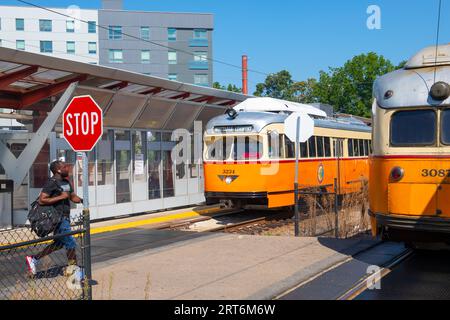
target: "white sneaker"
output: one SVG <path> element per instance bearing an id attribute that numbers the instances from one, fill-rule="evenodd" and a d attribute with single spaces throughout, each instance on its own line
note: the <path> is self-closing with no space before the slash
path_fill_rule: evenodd
<path id="1" fill-rule="evenodd" d="M 34 275 L 36 275 L 37 271 L 36 265 L 38 260 L 30 256 L 28 256 L 26 257 L 26 261 L 28 268 L 29 272 Z"/>

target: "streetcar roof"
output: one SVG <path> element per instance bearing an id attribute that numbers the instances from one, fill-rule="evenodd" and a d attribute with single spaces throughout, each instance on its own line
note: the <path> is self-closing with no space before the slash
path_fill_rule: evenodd
<path id="1" fill-rule="evenodd" d="M 305 104 L 299 103 L 283 100 L 267 97 L 258 97 L 256 98 L 249 98 L 235 106 L 234 109 L 239 112 L 283 112 L 287 114 L 291 114 L 296 112 L 300 112 L 319 117 L 327 117 L 327 113 L 314 106 Z"/>
<path id="2" fill-rule="evenodd" d="M 380 77 L 375 81 L 373 92 L 378 104 L 383 108 L 389 109 L 405 107 L 442 106 L 450 105 L 450 97 L 443 101 L 434 100 L 430 94 L 430 89 L 434 83 L 442 81 L 450 84 L 450 66 L 439 66 L 437 67 L 431 67 L 416 69 L 403 69 L 392 72 Z"/>
<path id="3" fill-rule="evenodd" d="M 408 61 L 403 69 L 392 72 L 380 77 L 374 83 L 373 93 L 379 105 L 383 108 L 389 109 L 405 107 L 441 106 L 450 105 L 450 97 L 443 101 L 434 100 L 430 94 L 431 87 L 437 82 L 442 81 L 450 84 L 450 44 L 444 45 L 425 47 L 417 53 Z"/>
<path id="4" fill-rule="evenodd" d="M 438 65 L 450 65 L 450 44 L 443 45 L 439 45 L 438 47 L 434 46 L 427 47 L 421 50 L 412 57 L 405 65 L 405 69 L 412 69 L 428 67 Z"/>
<path id="5" fill-rule="evenodd" d="M 259 133 L 266 127 L 271 124 L 284 123 L 288 116 L 289 115 L 270 112 L 238 112 L 237 116 L 233 119 L 227 115 L 222 115 L 214 118 L 206 125 L 206 133 L 211 135 L 221 133 L 220 129 L 225 128 L 231 128 L 252 126 L 251 133 Z M 325 118 L 321 119 L 314 119 L 315 125 L 317 127 L 341 130 L 365 132 L 371 132 L 371 128 L 363 122 L 354 118 Z M 219 132 L 215 130 L 219 128 Z"/>

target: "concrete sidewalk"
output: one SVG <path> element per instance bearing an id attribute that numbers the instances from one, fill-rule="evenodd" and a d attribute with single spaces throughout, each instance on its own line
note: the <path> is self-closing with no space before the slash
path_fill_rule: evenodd
<path id="1" fill-rule="evenodd" d="M 145 251 L 140 253 L 98 263 L 93 265 L 93 277 L 98 283 L 93 289 L 94 299 L 143 299 L 210 300 L 223 299 L 228 300 L 271 299 L 340 262 L 344 262 L 352 255 L 377 243 L 375 240 L 368 239 L 352 240 L 340 240 L 320 238 L 300 238 L 248 236 L 225 234 L 212 234 Z"/>

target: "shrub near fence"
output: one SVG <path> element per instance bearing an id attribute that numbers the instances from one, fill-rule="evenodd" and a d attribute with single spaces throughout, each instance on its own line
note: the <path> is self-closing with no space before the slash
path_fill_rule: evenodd
<path id="1" fill-rule="evenodd" d="M 369 218 L 367 213 L 368 203 L 368 192 L 367 181 L 366 180 L 356 181 L 340 187 L 340 192 L 336 194 L 334 185 L 320 187 L 322 188 L 303 186 L 301 188 L 299 206 L 299 210 L 301 214 L 301 236 L 328 236 L 333 235 L 338 238 L 348 238 L 360 233 L 367 231 L 369 228 Z"/>

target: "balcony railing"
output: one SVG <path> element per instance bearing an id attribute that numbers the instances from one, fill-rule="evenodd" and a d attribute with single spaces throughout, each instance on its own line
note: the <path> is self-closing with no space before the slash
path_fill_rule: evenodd
<path id="1" fill-rule="evenodd" d="M 192 47 L 208 47 L 209 45 L 208 39 L 190 39 L 189 42 L 189 46 Z"/>
<path id="2" fill-rule="evenodd" d="M 209 66 L 208 61 L 190 61 L 189 64 L 189 69 L 192 70 L 208 70 L 209 68 Z"/>

